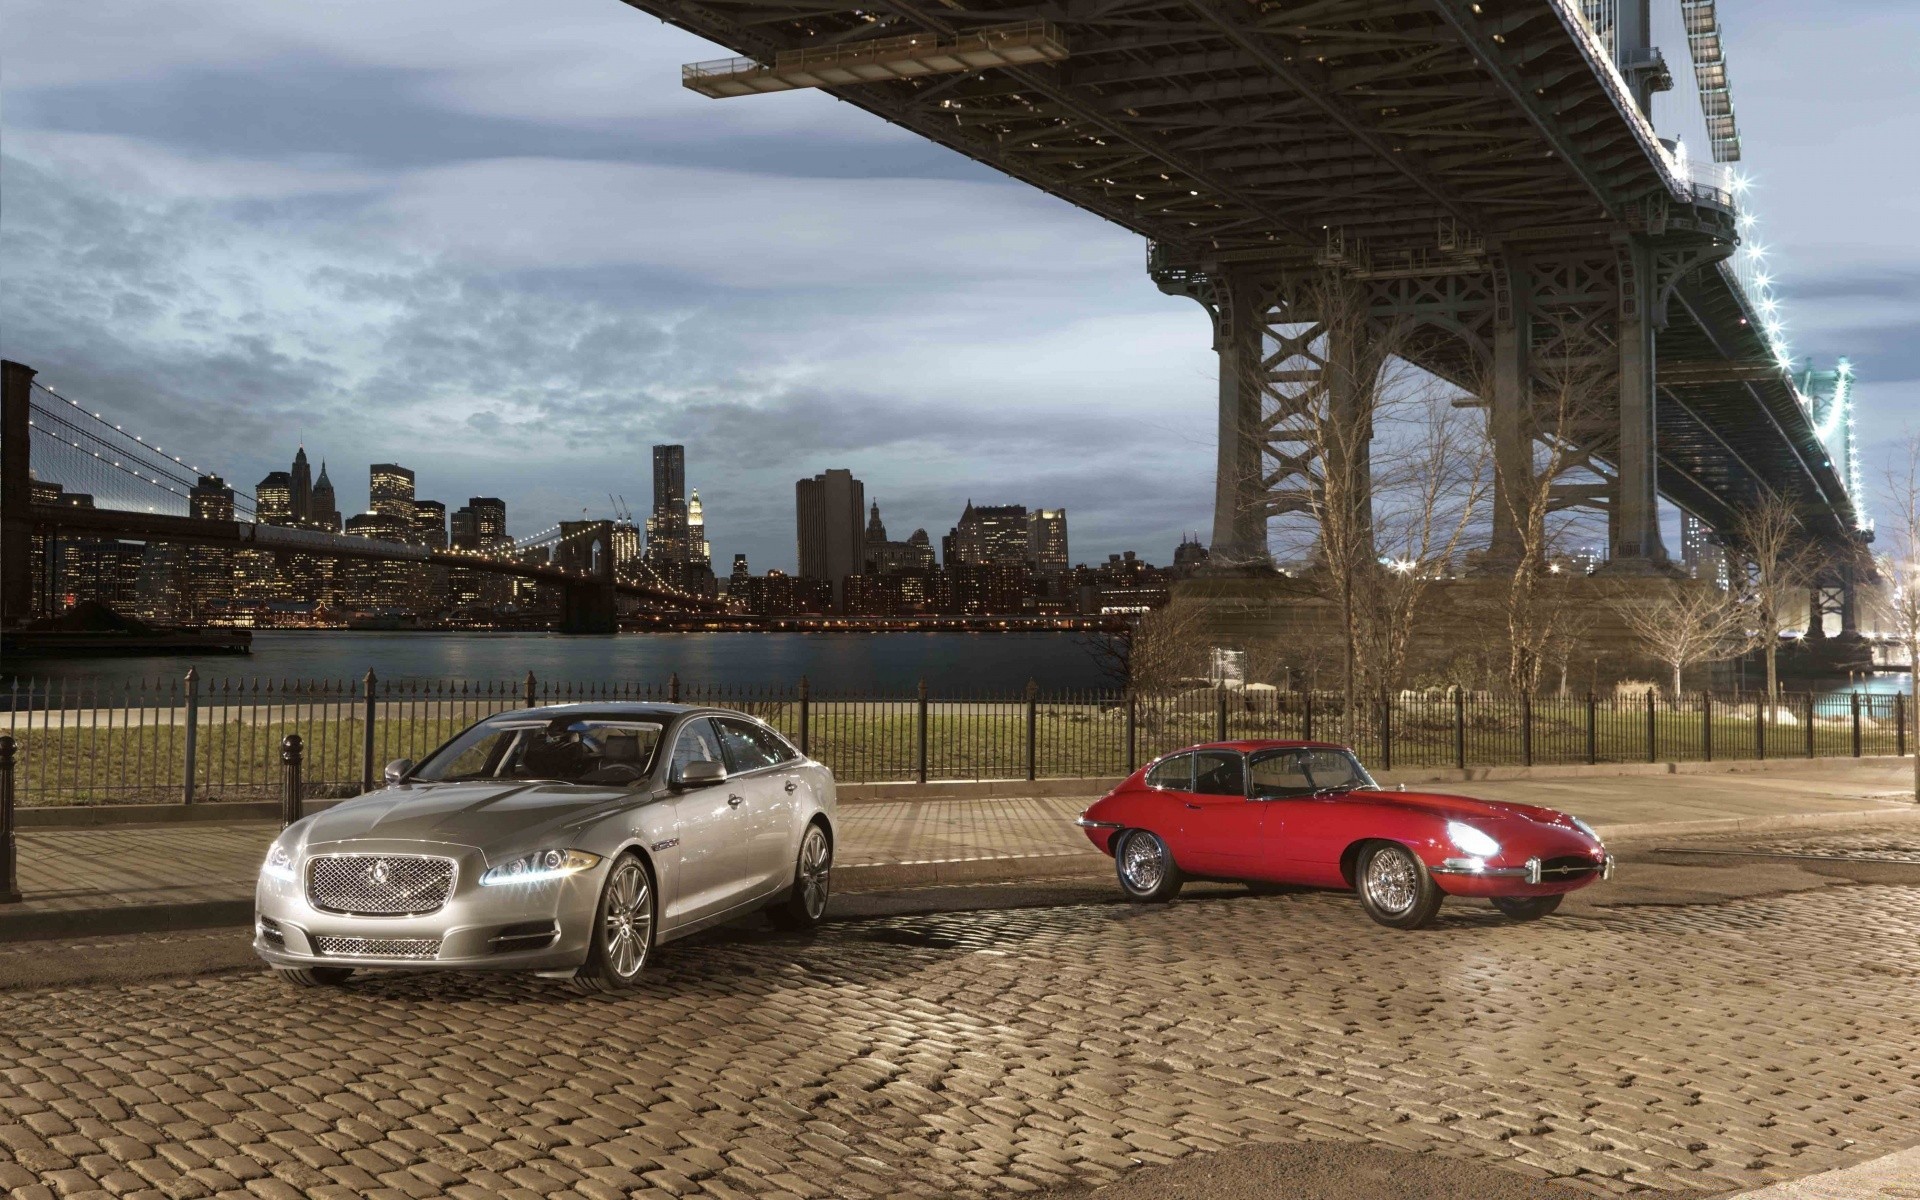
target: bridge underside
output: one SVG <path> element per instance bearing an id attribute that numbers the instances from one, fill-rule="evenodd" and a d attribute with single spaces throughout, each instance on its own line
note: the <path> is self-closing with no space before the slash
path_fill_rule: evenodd
<path id="1" fill-rule="evenodd" d="M 1209 306 L 1223 369 L 1215 558 L 1263 560 L 1269 516 L 1312 506 L 1315 452 L 1301 430 L 1324 415 L 1328 390 L 1316 374 L 1327 343 L 1301 334 L 1328 323 L 1312 298 L 1357 293 L 1366 300 L 1367 336 L 1482 397 L 1507 487 L 1544 437 L 1573 436 L 1600 482 L 1566 498 L 1606 508 L 1615 560 L 1657 570 L 1663 561 L 1654 496 L 1661 493 L 1720 530 L 1751 495 L 1771 489 L 1797 493 L 1822 537 L 1846 539 L 1855 525 L 1851 502 L 1724 260 L 1737 244 L 1732 197 L 1678 180 L 1619 77 L 1598 61 L 1562 0 L 1079 0 L 1039 6 L 1004 0 L 626 0 L 629 4 L 770 65 L 781 54 L 919 34 L 945 39 L 1016 22 L 1046 21 L 1066 50 L 1062 61 L 829 87 L 831 94 L 1149 238 L 1156 281 Z M 1598 348 L 1609 358 L 1607 419 L 1563 432 L 1542 411 L 1540 380 Z"/>

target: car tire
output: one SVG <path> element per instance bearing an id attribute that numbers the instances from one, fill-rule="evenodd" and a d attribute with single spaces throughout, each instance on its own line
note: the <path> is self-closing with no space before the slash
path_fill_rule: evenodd
<path id="1" fill-rule="evenodd" d="M 587 961 L 576 971 L 573 981 L 576 990 L 590 994 L 608 993 L 632 987 L 642 974 L 654 946 L 657 905 L 653 874 L 642 857 L 631 850 L 617 858 L 608 873 L 595 908 Z"/>
<path id="2" fill-rule="evenodd" d="M 1359 854 L 1354 885 L 1364 910 L 1376 922 L 1397 929 L 1419 929 L 1431 924 L 1445 897 L 1417 855 L 1407 847 L 1396 842 L 1372 842 Z"/>
<path id="3" fill-rule="evenodd" d="M 806 931 L 815 928 L 823 919 L 829 895 L 832 860 L 832 842 L 824 826 L 817 821 L 809 824 L 796 856 L 793 884 L 787 895 L 766 909 L 769 918 L 777 928 L 790 931 Z"/>
<path id="4" fill-rule="evenodd" d="M 281 981 L 291 986 L 306 988 L 341 985 L 354 974 L 354 969 L 350 967 L 317 966 L 304 968 L 276 968 L 275 972 Z"/>
<path id="5" fill-rule="evenodd" d="M 1149 830 L 1129 830 L 1120 835 L 1115 854 L 1116 872 L 1122 890 L 1129 900 L 1141 903 L 1164 903 L 1172 900 L 1182 889 L 1185 878 L 1164 841 Z"/>
<path id="6" fill-rule="evenodd" d="M 1492 905 L 1509 919 L 1522 922 L 1537 920 L 1554 913 L 1560 905 L 1564 897 L 1560 894 L 1525 897 L 1492 897 Z"/>

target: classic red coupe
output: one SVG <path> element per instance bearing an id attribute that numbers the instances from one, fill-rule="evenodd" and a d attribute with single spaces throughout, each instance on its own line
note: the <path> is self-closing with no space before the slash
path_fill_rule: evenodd
<path id="1" fill-rule="evenodd" d="M 1565 894 L 1611 876 L 1614 861 L 1593 829 L 1577 818 L 1547 808 L 1380 787 L 1344 745 L 1299 741 L 1239 741 L 1197 745 L 1149 763 L 1087 809 L 1077 822 L 1098 848 L 1115 859 L 1119 883 L 1128 898 L 1146 903 L 1170 901 L 1188 878 L 1355 889 L 1368 916 L 1387 926 L 1409 930 L 1430 924 L 1446 896 L 1484 897 L 1512 920 L 1534 920 L 1554 912 Z"/>

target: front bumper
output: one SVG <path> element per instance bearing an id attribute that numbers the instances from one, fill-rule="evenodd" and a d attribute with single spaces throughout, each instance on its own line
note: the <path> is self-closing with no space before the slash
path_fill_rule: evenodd
<path id="1" fill-rule="evenodd" d="M 1114 852 L 1111 841 L 1115 832 L 1123 828 L 1121 823 L 1092 820 L 1083 815 L 1075 819 L 1075 825 L 1080 826 L 1094 846 L 1102 852 L 1111 856 Z"/>
<path id="2" fill-rule="evenodd" d="M 325 911 L 308 901 L 304 861 L 289 880 L 262 873 L 256 886 L 255 954 L 280 969 L 328 966 L 422 970 L 460 969 L 555 970 L 578 966 L 585 960 L 606 864 L 563 878 L 531 884 L 482 887 L 476 882 L 488 864 L 477 849 L 421 846 L 417 843 L 352 844 L 354 853 L 451 855 L 459 862 L 455 886 L 443 905 L 428 913 L 405 915 L 364 915 Z M 345 845 L 310 847 L 308 855 L 345 852 Z"/>
<path id="3" fill-rule="evenodd" d="M 1449 858 L 1428 868 L 1447 893 L 1466 896 L 1540 895 L 1568 892 L 1612 878 L 1616 862 L 1611 854 L 1604 854 L 1598 859 L 1569 856 L 1554 859 L 1530 858 L 1520 865 L 1496 866 L 1476 858 Z"/>

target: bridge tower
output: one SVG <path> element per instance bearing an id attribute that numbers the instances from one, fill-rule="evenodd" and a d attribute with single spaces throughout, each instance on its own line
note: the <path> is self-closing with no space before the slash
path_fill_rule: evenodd
<path id="1" fill-rule="evenodd" d="M 613 520 L 590 520 L 563 522 L 560 527 L 560 538 L 553 556 L 554 565 L 570 571 L 582 572 L 586 577 L 563 585 L 561 632 L 571 634 L 609 634 L 617 632 L 617 616 L 614 563 Z"/>
<path id="2" fill-rule="evenodd" d="M 26 622 L 32 613 L 31 559 L 32 555 L 30 411 L 33 369 L 14 361 L 0 361 L 0 627 L 10 627 Z"/>

